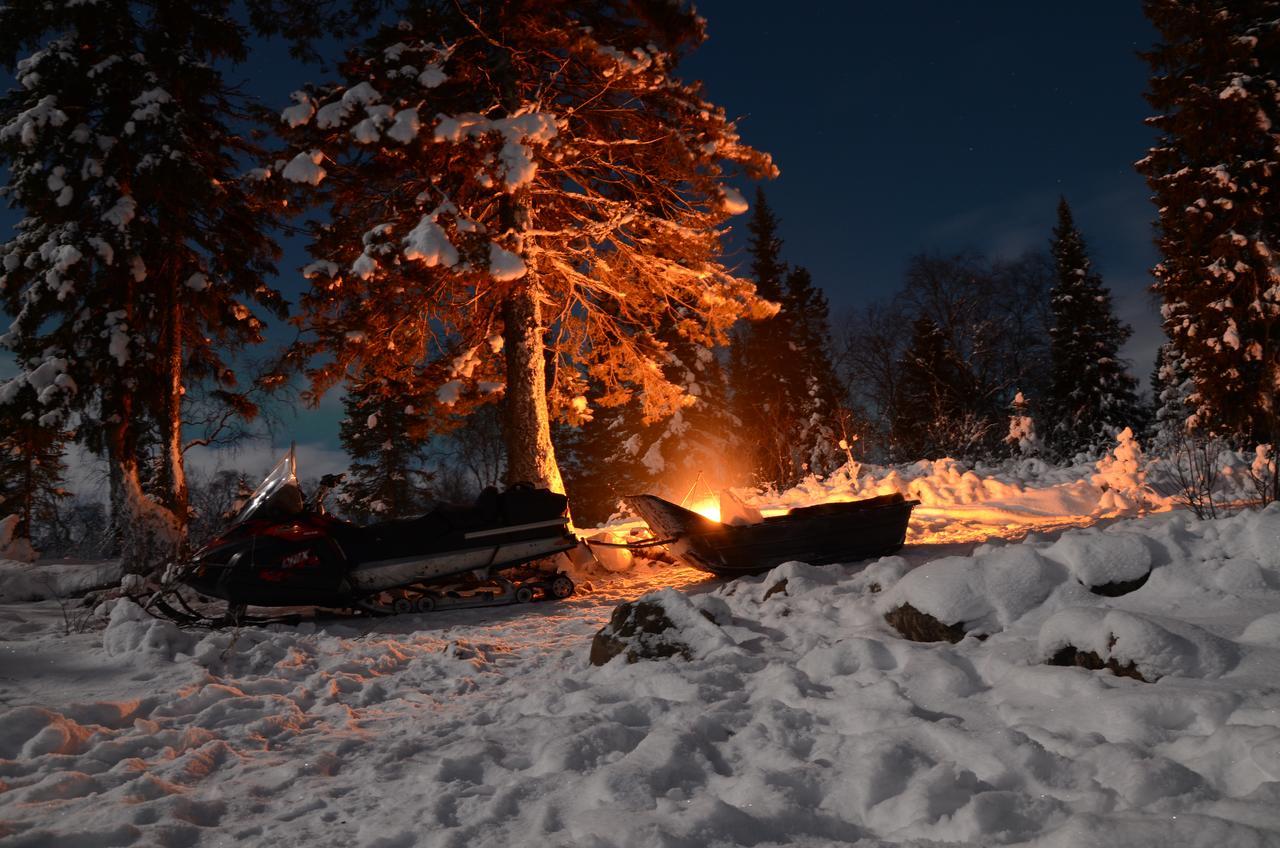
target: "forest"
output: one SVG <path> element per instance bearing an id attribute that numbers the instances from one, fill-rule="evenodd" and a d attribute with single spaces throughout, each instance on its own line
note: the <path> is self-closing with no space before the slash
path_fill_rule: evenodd
<path id="1" fill-rule="evenodd" d="M 1198 458 L 1223 448 L 1271 450 L 1276 426 L 1274 195 L 1266 62 L 1227 29 L 1185 28 L 1199 6 L 1148 4 L 1167 42 L 1148 53 L 1159 143 L 1138 165 L 1156 196 L 1161 263 L 1152 271 L 1168 340 L 1155 363 L 1126 363 L 1119 353 L 1129 336 L 1064 195 L 1042 247 L 1015 259 L 934 250 L 911 257 L 896 294 L 833 316 L 823 286 L 783 244 L 765 184 L 778 170 L 675 65 L 705 36 L 697 14 L 668 4 L 463 4 L 258 0 L 246 3 L 9 4 L 0 50 L 17 83 L 0 102 L 0 154 L 6 166 L 5 200 L 24 216 L 4 244 L 0 292 L 13 322 L 1 340 L 17 371 L 0 386 L 1 490 L 13 550 L 84 556 L 123 555 L 143 572 L 208 538 L 251 490 L 263 468 L 188 473 L 188 451 L 261 439 L 272 416 L 337 395 L 345 411 L 338 436 L 351 461 L 336 506 L 356 521 L 417 514 L 438 501 L 470 500 L 482 487 L 522 480 L 568 492 L 575 521 L 587 527 L 614 515 L 621 495 L 645 491 L 678 494 L 696 483 L 781 490 L 855 462 L 898 463 L 949 457 L 975 464 L 1034 458 L 1053 464 L 1102 455 L 1128 427 L 1150 453 Z M 323 35 L 360 32 L 339 45 L 343 58 L 273 111 L 228 83 L 228 70 L 266 48 L 317 61 Z M 68 447 L 105 462 L 107 498 L 66 489 Z M 1237 84 L 1212 98 L 1182 66 L 1210 52 Z M 312 259 L 303 269 L 278 268 L 282 239 L 303 238 Z M 280 276 L 300 273 L 308 282 L 295 303 L 280 294 Z M 737 229 L 744 249 L 727 258 L 724 237 Z M 1213 130 L 1197 111 L 1213 107 Z"/>

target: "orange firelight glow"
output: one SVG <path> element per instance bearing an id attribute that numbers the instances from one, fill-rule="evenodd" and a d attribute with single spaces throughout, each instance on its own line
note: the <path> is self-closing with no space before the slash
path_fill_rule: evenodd
<path id="1" fill-rule="evenodd" d="M 711 494 L 687 505 L 688 509 L 714 521 L 719 522 L 721 518 L 720 497 L 715 494 Z"/>

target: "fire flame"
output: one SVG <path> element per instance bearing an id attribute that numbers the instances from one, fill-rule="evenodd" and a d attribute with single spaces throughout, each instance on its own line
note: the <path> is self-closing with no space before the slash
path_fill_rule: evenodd
<path id="1" fill-rule="evenodd" d="M 721 522 L 721 512 L 720 499 L 718 495 L 713 493 L 687 505 L 688 509 L 714 521 Z"/>

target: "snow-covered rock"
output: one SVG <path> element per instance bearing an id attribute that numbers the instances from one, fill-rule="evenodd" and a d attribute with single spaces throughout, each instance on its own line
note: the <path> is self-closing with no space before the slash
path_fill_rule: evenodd
<path id="1" fill-rule="evenodd" d="M 1188 678 L 1211 679 L 1220 677 L 1234 666 L 1238 659 L 1238 652 L 1234 644 L 1185 621 L 1105 608 L 1085 607 L 1064 609 L 1051 616 L 1040 628 L 1038 643 L 1040 654 L 1047 660 L 1066 647 L 1095 654 L 1104 662 L 1114 660 L 1121 665 L 1132 663 L 1148 682 L 1171 676 Z"/>
<path id="2" fill-rule="evenodd" d="M 1085 529 L 1066 533 L 1044 552 L 1045 556 L 1064 565 L 1075 579 L 1087 587 L 1095 588 L 1118 584 L 1129 584 L 1147 577 L 1153 566 L 1152 543 L 1135 534 L 1110 532 L 1094 529 Z"/>
<path id="3" fill-rule="evenodd" d="M 628 664 L 643 660 L 679 657 L 688 660 L 704 657 L 719 649 L 732 646 L 733 642 L 719 627 L 730 623 L 731 617 L 728 607 L 722 599 L 704 596 L 692 599 L 673 589 L 664 589 L 617 606 L 608 624 L 597 633 L 592 642 L 590 660 L 593 665 L 602 665 L 621 655 Z"/>
<path id="4" fill-rule="evenodd" d="M 1021 545 L 1013 545 L 971 557 L 949 557 L 936 560 L 908 573 L 891 589 L 883 594 L 878 606 L 881 613 L 888 613 L 905 604 L 936 619 L 944 625 L 960 625 L 966 632 L 989 633 L 1001 630 L 1043 602 L 1065 579 L 1065 569 L 1033 548 Z"/>

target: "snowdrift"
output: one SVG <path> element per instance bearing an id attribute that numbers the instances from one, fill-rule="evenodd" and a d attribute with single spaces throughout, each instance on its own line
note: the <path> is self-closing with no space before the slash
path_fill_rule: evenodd
<path id="1" fill-rule="evenodd" d="M 684 593 L 667 589 L 641 597 L 664 613 L 663 638 L 685 646 L 648 659 L 642 633 L 601 667 L 587 661 L 591 638 L 646 579 L 641 564 L 583 597 L 536 609 L 464 611 L 362 624 L 336 623 L 208 633 L 148 620 L 126 601 L 112 607 L 104 632 L 58 638 L 52 604 L 0 605 L 7 673 L 22 682 L 0 714 L 0 814 L 9 844 L 353 844 L 375 846 L 638 845 L 829 845 L 833 843 L 1235 848 L 1280 842 L 1280 507 L 1209 522 L 1176 511 L 1007 544 L 1001 540 L 932 563 L 923 548 L 855 567 L 784 564 L 763 577 L 722 583 L 679 571 L 647 573 L 687 581 Z M 972 629 L 956 645 L 903 640 L 884 622 L 885 607 L 905 599 Z M 1146 682 L 1097 670 L 1048 664 L 1066 644 L 1140 670 Z M 1083 580 L 1126 578 L 1145 568 L 1151 573 L 1141 588 L 1116 598 L 1093 594 Z"/>

